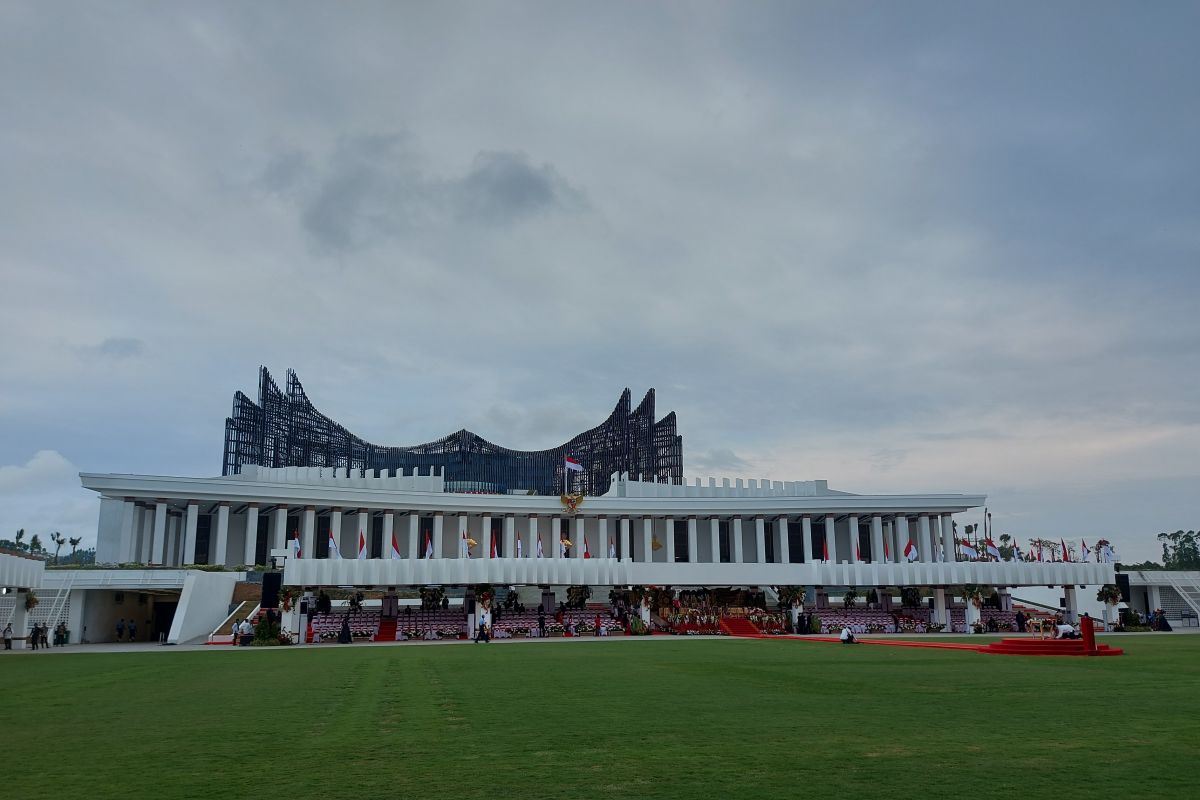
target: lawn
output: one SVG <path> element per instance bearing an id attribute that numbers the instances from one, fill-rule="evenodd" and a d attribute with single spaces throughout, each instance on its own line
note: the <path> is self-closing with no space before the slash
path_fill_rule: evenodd
<path id="1" fill-rule="evenodd" d="M 1092 659 L 1003 657 L 964 652 L 758 640 L 581 641 L 504 645 L 406 646 L 90 654 L 34 654 L 0 657 L 3 797 L 22 798 L 384 798 L 785 798 L 1182 797 L 1200 794 L 1200 636 L 1122 637 L 1126 657 Z"/>

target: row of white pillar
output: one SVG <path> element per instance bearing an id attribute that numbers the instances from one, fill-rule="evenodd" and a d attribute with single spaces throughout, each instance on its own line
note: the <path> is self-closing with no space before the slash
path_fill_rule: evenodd
<path id="1" fill-rule="evenodd" d="M 920 562 L 934 562 L 938 550 L 953 561 L 954 540 L 951 514 L 917 514 L 915 532 L 910 528 L 908 516 L 900 515 L 886 521 L 881 514 L 870 515 L 870 559 L 864 559 L 859 549 L 861 516 L 849 515 L 849 553 L 839 552 L 835 515 L 823 516 L 824 538 L 821 553 L 813 552 L 813 516 L 801 516 L 803 562 L 900 563 L 908 560 L 905 550 L 911 540 Z M 121 544 L 122 561 L 174 565 L 195 563 L 199 503 L 187 503 L 183 516 L 168 514 L 168 504 L 160 499 L 152 506 L 124 502 Z M 257 504 L 247 506 L 243 557 L 240 562 L 228 552 L 230 505 L 218 504 L 211 533 L 215 546 L 211 562 L 254 564 L 260 513 Z M 550 541 L 542 544 L 545 558 L 559 558 L 564 521 L 570 521 L 575 558 L 584 556 L 583 536 L 586 520 L 595 519 L 597 550 L 589 552 L 592 557 L 608 557 L 610 534 L 608 517 L 552 516 Z M 382 537 L 384 558 L 389 556 L 393 534 L 411 559 L 425 557 L 424 543 L 420 541 L 419 516 L 416 512 L 400 512 L 407 517 L 407 531 L 402 540 L 396 527 L 396 511 L 383 512 Z M 620 552 L 627 560 L 633 556 L 632 537 L 640 534 L 644 560 L 653 560 L 653 517 L 640 517 L 640 531 L 634 531 L 634 519 L 622 516 L 617 522 Z M 270 511 L 269 550 L 286 548 L 288 507 L 278 505 Z M 316 508 L 308 505 L 302 509 L 299 531 L 303 555 L 315 554 Z M 773 521 L 776 562 L 791 562 L 787 517 L 778 517 Z M 744 518 L 733 517 L 729 519 L 731 563 L 744 563 Z M 754 526 L 753 563 L 766 563 L 766 517 L 757 515 L 749 520 Z M 499 550 L 510 557 L 516 555 L 517 517 L 506 515 Z M 522 535 L 523 557 L 535 558 L 539 527 L 537 514 L 524 519 L 527 535 Z M 687 516 L 688 562 L 699 561 L 700 519 Z M 444 514 L 434 513 L 431 537 L 433 557 L 443 557 Z M 708 523 L 712 561 L 720 560 L 720 518 L 710 517 Z M 675 562 L 674 517 L 665 518 L 665 561 Z M 485 537 L 477 551 L 483 559 L 490 558 L 491 515 L 484 515 L 481 527 Z M 370 539 L 370 512 L 364 508 L 357 512 L 357 534 Z M 340 543 L 343 510 L 331 510 L 331 534 Z M 469 531 L 468 514 L 457 514 L 456 539 Z"/>

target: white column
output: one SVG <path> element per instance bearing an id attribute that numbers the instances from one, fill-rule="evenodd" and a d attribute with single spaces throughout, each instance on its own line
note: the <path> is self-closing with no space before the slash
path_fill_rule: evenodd
<path id="1" fill-rule="evenodd" d="M 1077 589 L 1075 585 L 1063 585 L 1065 605 L 1064 614 L 1064 618 L 1067 623 L 1074 625 L 1078 623 L 1078 606 L 1076 594 Z"/>
<path id="2" fill-rule="evenodd" d="M 28 649 L 28 645 L 25 639 L 29 635 L 28 614 L 25 607 L 28 591 L 14 593 L 14 605 L 10 621 L 13 639 L 12 647 L 16 650 Z"/>
<path id="3" fill-rule="evenodd" d="M 116 561 L 120 563 L 127 563 L 137 561 L 137 515 L 136 511 L 137 507 L 134 502 L 127 498 L 122 503 L 122 512 L 119 544 L 117 550 Z"/>
<path id="4" fill-rule="evenodd" d="M 419 540 L 419 514 L 415 511 L 408 513 L 408 545 L 407 558 L 414 559 L 420 558 L 421 554 Z"/>
<path id="5" fill-rule="evenodd" d="M 883 528 L 881 515 L 876 514 L 871 517 L 871 530 L 872 542 L 871 563 L 883 563 Z"/>
<path id="6" fill-rule="evenodd" d="M 572 534 L 570 537 L 575 546 L 575 558 L 582 559 L 584 555 L 585 546 L 586 528 L 585 518 L 577 514 L 572 521 Z"/>
<path id="7" fill-rule="evenodd" d="M 642 529 L 644 561 L 648 562 L 653 562 L 652 534 L 653 530 L 653 519 L 647 516 L 643 518 L 643 531 Z"/>
<path id="8" fill-rule="evenodd" d="M 945 632 L 951 632 L 950 617 L 946 600 L 946 593 L 944 588 L 938 587 L 934 589 L 935 613 L 934 620 L 939 623 L 945 625 Z"/>
<path id="9" fill-rule="evenodd" d="M 339 553 L 342 547 L 341 532 L 342 534 L 342 517 L 343 513 L 340 508 L 335 508 L 331 511 L 330 522 L 330 536 L 337 545 Z M 332 551 L 328 554 L 332 557 Z"/>
<path id="10" fill-rule="evenodd" d="M 267 554 L 268 562 L 270 557 L 270 550 L 275 549 L 281 549 L 286 546 L 287 506 L 279 506 L 272 513 L 272 522 L 269 541 L 271 543 Z"/>
<path id="11" fill-rule="evenodd" d="M 624 516 L 620 521 L 620 553 L 622 560 L 629 561 L 633 561 L 633 554 L 631 548 L 631 520 Z"/>
<path id="12" fill-rule="evenodd" d="M 850 515 L 848 522 L 849 535 L 850 562 L 856 564 L 861 562 L 860 553 L 859 519 L 857 515 Z"/>
<path id="13" fill-rule="evenodd" d="M 389 510 L 384 513 L 382 527 L 381 558 L 386 559 L 391 559 L 392 542 L 395 529 L 395 523 L 394 512 Z"/>
<path id="14" fill-rule="evenodd" d="M 756 563 L 762 564 L 766 562 L 765 535 L 765 521 L 763 517 L 759 516 L 754 519 L 755 525 L 755 541 L 756 553 L 755 557 Z"/>
<path id="15" fill-rule="evenodd" d="M 257 503 L 252 503 L 247 506 L 245 529 L 244 556 L 243 565 L 253 566 L 255 562 L 257 543 L 259 509 Z"/>
<path id="16" fill-rule="evenodd" d="M 503 549 L 502 556 L 508 558 L 515 558 L 516 554 L 515 543 L 516 534 L 515 517 L 512 515 L 506 515 L 504 519 L 504 534 Z"/>
<path id="17" fill-rule="evenodd" d="M 775 521 L 776 533 L 779 543 L 777 551 L 777 555 L 779 563 L 786 564 L 790 563 L 790 548 L 788 522 L 787 517 L 778 517 Z"/>
<path id="18" fill-rule="evenodd" d="M 825 546 L 828 551 L 828 562 L 834 564 L 838 563 L 836 548 L 835 526 L 836 520 L 835 516 L 831 515 L 826 515 L 824 520 L 825 542 Z"/>
<path id="19" fill-rule="evenodd" d="M 538 517 L 535 515 L 529 515 L 527 524 L 528 534 L 528 545 L 524 550 L 524 556 L 527 558 L 536 559 L 537 553 L 537 546 L 539 538 L 538 523 Z"/>
<path id="20" fill-rule="evenodd" d="M 813 562 L 812 546 L 812 532 L 811 517 L 807 515 L 803 515 L 801 520 L 802 530 L 802 538 L 803 558 L 805 563 L 809 564 Z"/>
<path id="21" fill-rule="evenodd" d="M 229 510 L 229 504 L 223 502 L 217 506 L 216 544 L 215 563 L 219 565 L 226 565 L 228 558 Z"/>
<path id="22" fill-rule="evenodd" d="M 714 516 L 709 518 L 710 526 L 711 558 L 711 563 L 717 564 L 721 563 L 720 556 L 720 522 L 719 518 Z"/>
<path id="23" fill-rule="evenodd" d="M 731 554 L 733 563 L 744 563 L 743 556 L 743 547 L 742 542 L 743 538 L 742 521 L 741 517 L 733 517 L 731 526 L 732 552 Z"/>
<path id="24" fill-rule="evenodd" d="M 166 564 L 166 541 L 167 527 L 166 523 L 167 507 L 165 502 L 159 501 L 155 506 L 153 521 L 152 558 L 154 563 L 161 565 Z"/>
<path id="25" fill-rule="evenodd" d="M 895 519 L 896 541 L 896 563 L 906 563 L 907 559 L 903 553 L 910 539 L 907 516 L 899 515 Z"/>
<path id="26" fill-rule="evenodd" d="M 354 545 L 354 558 L 358 558 L 360 542 L 364 544 L 367 557 L 370 557 L 370 514 L 367 509 L 359 508 L 357 515 L 357 532 Z"/>
<path id="27" fill-rule="evenodd" d="M 689 516 L 687 523 L 688 545 L 688 563 L 698 563 L 698 539 L 697 520 L 695 516 Z"/>
<path id="28" fill-rule="evenodd" d="M 444 519 L 442 512 L 438 512 L 434 515 L 432 536 L 433 552 L 433 558 L 441 558 L 443 553 L 443 541 Z"/>
<path id="29" fill-rule="evenodd" d="M 196 556 L 198 512 L 198 506 L 195 502 L 189 501 L 186 506 L 186 522 L 183 548 L 179 558 L 179 564 L 193 564 L 198 563 Z"/>
<path id="30" fill-rule="evenodd" d="M 943 514 L 940 518 L 942 543 L 944 558 L 946 562 L 954 562 L 956 550 L 954 541 L 953 528 L 953 519 L 951 514 Z"/>
<path id="31" fill-rule="evenodd" d="M 182 552 L 182 543 L 178 541 L 179 533 L 178 517 L 168 515 L 167 520 L 166 551 L 163 563 L 165 565 L 174 566 L 178 563 L 176 559 Z"/>
<path id="32" fill-rule="evenodd" d="M 480 557 L 484 559 L 490 559 L 491 555 L 492 539 L 492 517 L 486 514 L 482 516 L 481 526 L 480 549 L 481 547 Z"/>
<path id="33" fill-rule="evenodd" d="M 666 561 L 669 565 L 675 563 L 675 547 L 674 524 L 674 517 L 668 516 L 664 520 Z"/>
<path id="34" fill-rule="evenodd" d="M 607 517 L 601 516 L 597 522 L 597 557 L 609 558 L 609 540 L 608 521 Z"/>
<path id="35" fill-rule="evenodd" d="M 931 563 L 933 560 L 933 553 L 931 531 L 929 521 L 929 516 L 925 514 L 921 514 L 918 518 L 918 539 L 919 555 L 921 563 Z"/>
<path id="36" fill-rule="evenodd" d="M 549 558 L 560 559 L 562 548 L 561 542 L 562 536 L 562 516 L 555 516 L 551 518 L 551 537 Z"/>
<path id="37" fill-rule="evenodd" d="M 141 508 L 141 531 L 139 549 L 140 547 L 140 559 L 134 559 L 144 564 L 150 564 L 152 556 L 153 530 L 155 512 L 150 506 L 146 505 Z"/>

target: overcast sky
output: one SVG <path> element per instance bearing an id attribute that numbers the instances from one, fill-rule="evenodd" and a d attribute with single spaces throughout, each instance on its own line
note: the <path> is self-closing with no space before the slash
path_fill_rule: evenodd
<path id="1" fill-rule="evenodd" d="M 417 444 L 464 427 L 518 450 L 551 447 L 605 418 L 624 388 L 657 390 L 658 412 L 678 411 L 687 475 L 824 480 L 847 492 L 987 492 L 996 533 L 1113 539 L 1126 560 L 1158 556 L 1157 532 L 1199 527 L 1200 251 L 1200 7 L 1193 3 L 665 3 L 209 4 L 4 2 L 0 14 L 0 532 L 58 530 L 94 541 L 98 500 L 78 484 L 78 471 L 217 475 L 233 392 L 256 395 L 256 368 L 296 369 L 315 405 L 363 437 L 385 445 Z"/>

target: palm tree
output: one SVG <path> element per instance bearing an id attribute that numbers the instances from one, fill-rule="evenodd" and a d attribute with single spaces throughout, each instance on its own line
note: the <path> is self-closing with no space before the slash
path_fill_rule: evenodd
<path id="1" fill-rule="evenodd" d="M 68 541 L 72 549 L 71 552 L 71 557 L 73 560 L 78 546 L 82 542 L 82 537 L 71 537 Z"/>
<path id="2" fill-rule="evenodd" d="M 31 553 L 42 553 L 43 548 L 39 535 L 35 534 L 31 537 L 29 549 Z"/>
<path id="3" fill-rule="evenodd" d="M 55 544 L 54 564 L 57 565 L 60 550 L 67 540 L 61 533 L 56 531 L 49 536 Z"/>
<path id="4" fill-rule="evenodd" d="M 22 541 L 25 536 L 25 529 L 19 529 L 16 533 L 15 537 L 15 541 L 18 549 L 22 550 L 26 549 L 26 545 Z"/>

